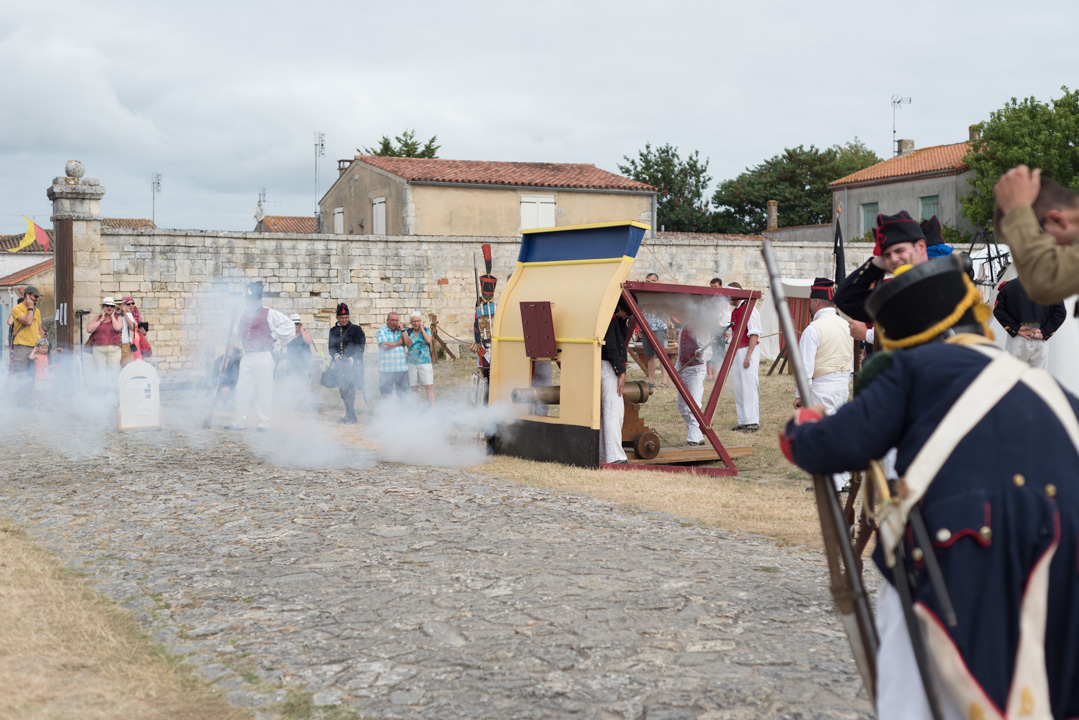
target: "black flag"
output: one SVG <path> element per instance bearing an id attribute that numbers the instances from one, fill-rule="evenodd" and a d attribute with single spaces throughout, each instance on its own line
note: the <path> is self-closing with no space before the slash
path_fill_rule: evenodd
<path id="1" fill-rule="evenodd" d="M 838 217 L 835 223 L 835 234 L 833 251 L 835 256 L 835 270 L 834 279 L 837 286 L 842 283 L 846 276 L 845 267 L 845 262 L 842 231 Z"/>

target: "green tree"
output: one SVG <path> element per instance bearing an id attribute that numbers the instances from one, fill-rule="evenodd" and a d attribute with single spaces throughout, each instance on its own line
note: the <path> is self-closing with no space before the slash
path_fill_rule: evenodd
<path id="1" fill-rule="evenodd" d="M 807 149 L 802 146 L 786 149 L 781 153 L 721 184 L 711 199 L 717 210 L 714 222 L 717 231 L 742 234 L 759 233 L 766 228 L 766 204 L 770 199 L 778 202 L 780 227 L 829 223 L 832 217 L 832 198 L 828 183 L 879 162 L 880 158 L 856 137 L 849 143 L 821 150 L 812 145 Z"/>
<path id="2" fill-rule="evenodd" d="M 978 124 L 981 137 L 972 141 L 970 150 L 964 159 L 975 172 L 971 192 L 960 199 L 964 215 L 975 227 L 987 228 L 991 226 L 995 203 L 993 187 L 1003 173 L 1020 164 L 1042 169 L 1043 174 L 1079 192 L 1079 90 L 1069 91 L 1067 87 L 1062 87 L 1064 95 L 1045 104 L 1031 97 L 1018 101 L 1014 98 L 1001 109 L 993 112 L 989 120 Z"/>
<path id="3" fill-rule="evenodd" d="M 395 146 L 388 136 L 382 136 L 377 147 L 358 148 L 357 152 L 368 155 L 395 157 L 426 158 L 436 158 L 440 145 L 436 144 L 437 135 L 433 136 L 423 145 L 415 136 L 415 131 L 407 128 L 402 134 L 395 137 L 396 144 Z"/>
<path id="4" fill-rule="evenodd" d="M 707 174 L 708 160 L 700 162 L 698 150 L 682 159 L 677 148 L 669 144 L 653 149 L 649 142 L 635 160 L 624 155 L 625 164 L 619 164 L 619 171 L 629 177 L 657 188 L 657 224 L 668 231 L 695 232 L 711 232 L 711 217 L 705 194 L 712 177 Z"/>

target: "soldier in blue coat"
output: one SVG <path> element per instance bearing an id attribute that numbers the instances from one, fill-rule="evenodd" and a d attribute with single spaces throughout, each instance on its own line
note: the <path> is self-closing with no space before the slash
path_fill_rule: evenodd
<path id="1" fill-rule="evenodd" d="M 803 408 L 779 438 L 788 458 L 813 474 L 858 470 L 893 447 L 898 448 L 896 500 L 882 512 L 874 560 L 885 577 L 878 595 L 877 622 L 880 639 L 877 717 L 928 717 L 928 707 L 896 589 L 896 573 L 905 573 L 912 586 L 914 616 L 930 657 L 928 672 L 948 718 L 1079 718 L 1079 407 L 1046 372 L 1030 367 L 994 347 L 985 336 L 989 310 L 955 258 L 940 258 L 904 270 L 870 297 L 866 307 L 883 336 L 876 377 L 858 379 L 859 395 L 830 418 Z M 950 628 L 943 620 L 941 601 L 928 579 L 924 559 L 929 551 L 937 558 L 958 623 Z M 924 517 L 932 547 L 918 547 L 906 522 L 916 507 Z"/>

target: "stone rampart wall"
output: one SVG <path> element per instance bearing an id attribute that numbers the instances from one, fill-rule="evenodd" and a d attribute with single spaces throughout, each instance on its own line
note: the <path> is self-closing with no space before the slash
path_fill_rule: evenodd
<path id="1" fill-rule="evenodd" d="M 386 312 L 437 314 L 445 332 L 469 343 L 475 294 L 473 260 L 484 271 L 480 244 L 491 243 L 500 290 L 517 260 L 519 237 L 352 236 L 279 234 L 164 230 L 121 230 L 102 228 L 99 253 L 101 295 L 133 295 L 150 327 L 158 370 L 169 380 L 202 379 L 213 356 L 221 352 L 226 340 L 228 317 L 237 310 L 245 283 L 258 279 L 265 281 L 266 305 L 288 314 L 299 313 L 323 348 L 337 302 L 349 303 L 353 322 L 358 322 L 368 335 L 369 348 L 374 351 L 374 332 L 383 324 Z M 705 285 L 714 275 L 750 288 L 767 288 L 767 278 L 756 242 L 648 238 L 638 255 L 633 277 L 643 279 L 645 272 L 658 272 L 663 281 Z M 831 245 L 775 243 L 777 258 L 784 276 L 808 278 L 831 274 Z M 866 258 L 871 246 L 848 248 L 847 265 L 850 270 Z"/>

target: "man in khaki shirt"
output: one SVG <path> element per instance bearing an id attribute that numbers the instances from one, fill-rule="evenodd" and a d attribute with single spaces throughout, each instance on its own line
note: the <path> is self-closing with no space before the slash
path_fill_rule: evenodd
<path id="1" fill-rule="evenodd" d="M 1034 301 L 1043 304 L 1053 304 L 1079 292 L 1079 244 L 1079 194 L 1048 178 L 1042 178 L 1040 170 L 1021 165 L 1004 174 L 995 186 L 997 205 L 994 221 L 997 237 L 1009 245 L 1012 259 L 1023 286 Z"/>

